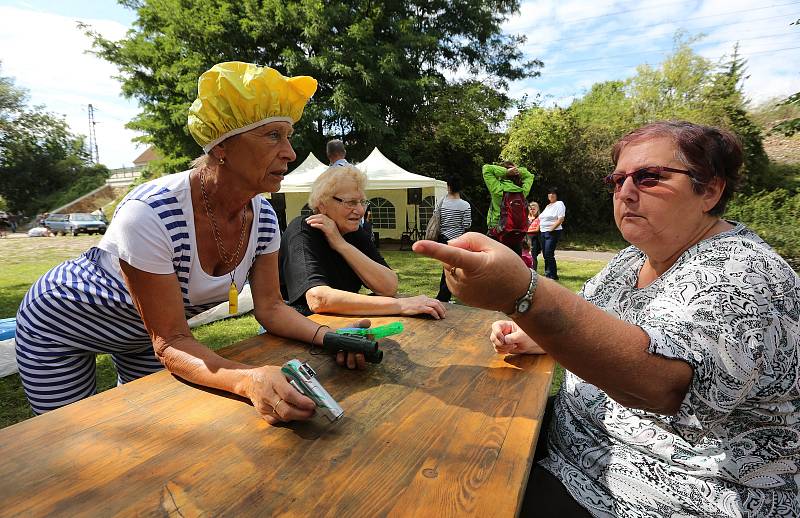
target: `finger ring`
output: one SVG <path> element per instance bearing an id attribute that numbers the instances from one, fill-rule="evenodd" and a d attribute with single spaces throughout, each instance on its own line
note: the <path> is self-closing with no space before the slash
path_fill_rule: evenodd
<path id="1" fill-rule="evenodd" d="M 450 272 L 452 276 L 455 276 L 456 271 L 456 267 L 454 266 L 450 268 Z"/>
<path id="2" fill-rule="evenodd" d="M 279 398 L 279 399 L 273 406 L 272 404 L 273 410 L 277 415 L 277 409 L 280 404 L 284 402 L 285 401 L 281 398 Z"/>

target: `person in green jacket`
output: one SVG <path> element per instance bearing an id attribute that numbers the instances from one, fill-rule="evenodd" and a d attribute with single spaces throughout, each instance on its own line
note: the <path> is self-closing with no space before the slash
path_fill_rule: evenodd
<path id="1" fill-rule="evenodd" d="M 485 164 L 482 168 L 483 178 L 491 196 L 491 201 L 487 216 L 487 228 L 491 229 L 497 225 L 500 217 L 500 210 L 504 192 L 521 192 L 526 198 L 530 191 L 535 176 L 524 167 L 517 167 L 513 162 L 505 161 L 501 165 Z M 519 255 L 521 254 L 521 242 L 509 247 Z"/>

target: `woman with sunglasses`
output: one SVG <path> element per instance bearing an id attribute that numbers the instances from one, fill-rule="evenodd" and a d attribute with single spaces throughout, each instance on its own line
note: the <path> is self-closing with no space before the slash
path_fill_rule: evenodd
<path id="1" fill-rule="evenodd" d="M 279 257 L 281 290 L 288 303 L 303 314 L 318 313 L 389 315 L 393 314 L 406 315 L 426 314 L 436 319 L 445 318 L 445 307 L 440 301 L 424 296 L 396 298 L 398 279 L 396 274 L 388 265 L 360 223 L 368 203 L 365 197 L 366 175 L 354 166 L 348 165 L 341 167 L 331 167 L 319 176 L 312 186 L 309 198 L 309 206 L 314 213 L 308 217 L 301 216 L 291 221 L 282 237 Z M 362 286 L 371 291 L 375 296 L 358 294 Z"/>
<path id="2" fill-rule="evenodd" d="M 521 515 L 538 512 L 542 516 L 800 516 L 800 278 L 780 256 L 744 225 L 721 218 L 734 190 L 742 162 L 742 145 L 730 131 L 672 120 L 650 124 L 625 135 L 613 148 L 614 171 L 604 179 L 612 193 L 616 225 L 632 246 L 622 251 L 576 295 L 525 267 L 516 255 L 481 235 L 469 234 L 446 245 L 429 242 L 416 243 L 415 250 L 446 263 L 450 288 L 465 303 L 506 312 L 512 319 L 494 322 L 489 338 L 498 354 L 549 352 L 566 370 L 564 381 L 545 415 Z M 508 272 L 498 278 L 493 272 Z"/>

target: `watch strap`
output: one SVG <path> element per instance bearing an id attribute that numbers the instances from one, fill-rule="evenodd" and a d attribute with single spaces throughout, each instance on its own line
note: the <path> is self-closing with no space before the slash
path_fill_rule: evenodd
<path id="1" fill-rule="evenodd" d="M 538 273 L 530 267 L 531 278 L 528 289 L 525 294 L 515 301 L 513 312 L 508 315 L 511 316 L 527 312 L 533 304 L 533 299 L 538 283 Z M 523 303 L 527 301 L 527 305 Z"/>

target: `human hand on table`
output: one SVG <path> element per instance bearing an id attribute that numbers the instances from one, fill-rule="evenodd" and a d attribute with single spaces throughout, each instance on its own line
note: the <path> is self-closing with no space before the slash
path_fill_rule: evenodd
<path id="1" fill-rule="evenodd" d="M 445 318 L 446 312 L 444 304 L 441 301 L 422 295 L 411 297 L 401 297 L 397 299 L 400 309 L 398 314 L 408 316 L 423 314 L 427 314 L 437 320 Z"/>
<path id="2" fill-rule="evenodd" d="M 496 352 L 500 354 L 543 354 L 546 352 L 524 332 L 515 322 L 508 320 L 502 320 L 493 322 L 491 327 L 490 340 Z"/>
<path id="3" fill-rule="evenodd" d="M 340 351 L 336 353 L 336 361 L 338 365 L 345 366 L 349 369 L 355 369 L 362 370 L 366 368 L 366 361 L 363 353 L 356 353 Z M 372 325 L 370 319 L 361 319 L 350 325 L 342 326 L 345 328 L 350 328 L 354 327 L 363 328 L 368 328 Z"/>
<path id="4" fill-rule="evenodd" d="M 508 314 L 513 312 L 516 300 L 526 293 L 532 274 L 521 258 L 506 246 L 482 234 L 470 232 L 444 244 L 426 240 L 416 242 L 411 248 L 417 253 L 439 260 L 444 266 L 447 285 L 453 294 L 460 300 L 469 305 L 486 309 L 503 311 Z"/>
<path id="5" fill-rule="evenodd" d="M 278 366 L 262 366 L 251 370 L 247 379 L 246 395 L 252 402 L 254 407 L 265 420 L 272 425 L 282 422 L 297 420 L 307 420 L 314 415 L 316 405 L 311 399 L 302 394 L 289 383 Z"/>

